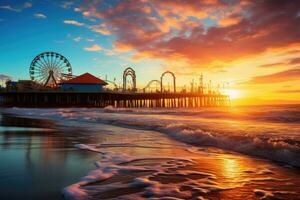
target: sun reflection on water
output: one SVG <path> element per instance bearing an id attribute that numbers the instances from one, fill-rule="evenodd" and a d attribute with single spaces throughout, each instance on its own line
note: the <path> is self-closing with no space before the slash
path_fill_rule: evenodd
<path id="1" fill-rule="evenodd" d="M 230 178 L 230 179 L 234 178 L 238 178 L 240 174 L 241 170 L 241 168 L 239 164 L 235 159 L 229 158 L 224 158 L 223 161 L 223 174 L 226 178 Z"/>

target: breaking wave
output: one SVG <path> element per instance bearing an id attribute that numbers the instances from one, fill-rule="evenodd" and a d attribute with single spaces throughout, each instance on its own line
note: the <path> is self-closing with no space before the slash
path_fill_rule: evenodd
<path id="1" fill-rule="evenodd" d="M 298 134 L 296 136 L 280 135 L 278 132 L 267 129 L 260 131 L 254 128 L 249 128 L 250 130 L 238 128 L 237 130 L 228 130 L 228 128 L 214 127 L 208 126 L 201 128 L 201 125 L 190 124 L 179 122 L 174 122 L 159 120 L 142 120 L 142 119 L 133 121 L 131 120 L 123 120 L 119 119 L 115 120 L 112 119 L 108 120 L 99 119 L 95 121 L 115 125 L 124 126 L 157 131 L 164 133 L 180 141 L 199 146 L 211 146 L 234 151 L 248 155 L 256 156 L 275 161 L 286 163 L 293 166 L 300 167 L 300 142 Z M 285 131 L 292 131 L 286 128 L 285 130 L 281 130 L 283 135 Z M 250 132 L 255 131 L 257 132 Z"/>
<path id="2" fill-rule="evenodd" d="M 186 110 L 177 109 L 173 110 L 157 109 L 117 109 L 112 107 L 108 107 L 104 109 L 16 109 L 12 112 L 30 116 L 30 115 L 51 118 L 55 118 L 57 121 L 64 120 L 109 124 L 117 126 L 124 126 L 139 129 L 158 131 L 166 134 L 178 140 L 191 144 L 199 146 L 211 146 L 234 151 L 248 155 L 255 156 L 279 162 L 282 162 L 293 166 L 300 167 L 300 127 L 299 123 L 300 115 L 299 106 L 288 106 L 286 107 L 275 107 L 261 109 L 260 114 L 252 110 L 258 110 L 247 108 L 249 111 L 243 111 L 230 117 L 230 112 L 226 110 L 199 111 L 184 109 Z"/>
<path id="3" fill-rule="evenodd" d="M 104 108 L 104 112 L 111 113 L 115 113 L 124 114 L 128 113 L 142 115 L 160 115 L 191 116 L 207 118 L 220 119 L 228 119 L 249 120 L 270 122 L 283 123 L 300 123 L 300 105 L 287 105 L 283 106 L 258 106 L 254 107 L 252 106 L 244 107 L 240 107 L 222 108 L 224 109 L 216 108 L 191 109 L 183 108 L 184 109 L 178 108 L 165 109 L 155 108 L 145 108 L 141 109 L 127 108 L 115 108 L 112 106 L 108 106 Z"/>

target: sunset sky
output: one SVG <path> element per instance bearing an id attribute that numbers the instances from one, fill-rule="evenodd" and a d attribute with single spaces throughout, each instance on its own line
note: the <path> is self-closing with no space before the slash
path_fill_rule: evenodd
<path id="1" fill-rule="evenodd" d="M 233 0 L 189 0 L 185 1 L 169 0 L 140 0 L 126 1 L 116 0 L 62 1 L 38 0 L 34 1 L 0 0 L 0 80 L 11 76 L 14 80 L 23 79 L 29 79 L 29 67 L 33 58 L 38 54 L 45 51 L 54 51 L 62 54 L 70 61 L 75 75 L 79 75 L 85 72 L 89 72 L 104 79 L 106 74 L 109 80 L 116 78 L 118 82 L 122 83 L 122 72 L 129 65 L 136 70 L 138 87 L 143 88 L 151 79 L 160 79 L 160 74 L 166 70 L 173 71 L 177 77 L 177 84 L 180 88 L 185 85 L 189 87 L 192 80 L 197 82 L 202 72 L 207 83 L 210 79 L 214 85 L 228 83 L 231 91 L 236 98 L 237 104 L 258 103 L 285 103 L 300 102 L 300 0 L 271 0 L 267 1 Z"/>

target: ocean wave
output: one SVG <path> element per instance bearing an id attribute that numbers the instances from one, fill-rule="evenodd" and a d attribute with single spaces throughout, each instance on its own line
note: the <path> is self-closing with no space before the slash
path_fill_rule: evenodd
<path id="1" fill-rule="evenodd" d="M 156 123 L 152 120 L 147 121 L 145 120 L 134 121 L 128 120 L 119 120 L 96 120 L 99 122 L 117 125 L 134 127 L 144 129 L 158 131 L 167 134 L 180 141 L 199 146 L 211 146 L 234 151 L 248 155 L 255 156 L 279 162 L 286 163 L 293 166 L 300 167 L 300 147 L 299 145 L 300 141 L 293 138 L 285 138 L 279 135 L 272 135 L 268 137 L 261 134 L 249 133 L 249 131 L 239 132 L 234 130 L 230 131 L 210 128 L 206 130 L 197 126 L 180 123 L 163 123 L 161 119 Z"/>
<path id="2" fill-rule="evenodd" d="M 293 166 L 300 167 L 300 147 L 299 128 L 292 128 L 288 126 L 279 127 L 275 126 L 260 126 L 253 124 L 246 126 L 243 124 L 239 124 L 235 126 L 218 123 L 205 124 L 192 122 L 187 120 L 169 120 L 162 118 L 158 118 L 144 117 L 140 116 L 136 118 L 133 116 L 111 116 L 101 117 L 96 115 L 93 120 L 97 122 L 142 129 L 157 131 L 164 133 L 180 141 L 199 146 L 211 146 L 234 151 L 248 155 L 254 156 L 288 164 Z"/>
<path id="3" fill-rule="evenodd" d="M 192 108 L 188 109 L 189 108 L 172 108 L 174 109 L 165 108 L 115 108 L 112 106 L 108 106 L 104 108 L 104 112 L 111 113 L 115 113 L 126 114 L 128 113 L 140 115 L 163 115 L 186 116 L 192 116 L 205 118 L 220 119 L 231 119 L 244 120 L 263 121 L 267 122 L 288 123 L 300 123 L 300 105 L 290 105 L 284 107 L 278 106 L 274 107 L 270 106 L 262 107 L 259 109 L 252 107 L 244 107 L 222 108 L 206 108 L 196 109 Z"/>
<path id="4" fill-rule="evenodd" d="M 164 115 L 157 115 L 141 114 L 137 116 L 132 110 L 122 109 L 121 110 L 110 107 L 105 109 L 65 109 L 39 110 L 18 109 L 13 112 L 29 114 L 33 116 L 51 117 L 58 121 L 64 121 L 64 125 L 69 121 L 74 121 L 93 123 L 103 123 L 118 126 L 124 126 L 139 129 L 158 131 L 166 134 L 180 141 L 199 146 L 211 146 L 234 151 L 245 154 L 288 164 L 292 166 L 300 167 L 300 128 L 297 123 L 293 125 L 287 124 L 266 124 L 259 122 L 250 122 L 252 121 L 242 122 L 239 120 L 227 122 L 216 118 L 208 122 L 197 117 L 188 117 L 176 116 L 172 114 Z M 164 112 L 163 109 L 149 112 Z M 299 112 L 295 109 L 288 109 L 292 112 Z M 174 113 L 179 112 L 174 109 Z M 214 115 L 207 113 L 206 115 Z M 141 110 L 142 113 L 146 111 Z"/>
<path id="5" fill-rule="evenodd" d="M 293 166 L 300 167 L 300 149 L 298 145 L 294 145 L 287 142 L 283 139 L 275 138 L 264 138 L 254 135 L 244 135 L 228 134 L 220 132 L 215 132 L 205 131 L 201 129 L 193 129 L 182 124 L 170 124 L 163 127 L 159 128 L 160 131 L 164 132 L 181 141 L 196 145 L 214 146 L 219 148 L 231 150 L 245 154 L 259 157 L 275 161 L 287 163 Z"/>
<path id="6" fill-rule="evenodd" d="M 276 123 L 299 124 L 300 122 L 300 105 L 287 105 L 285 106 L 260 106 L 252 107 L 254 106 L 242 107 L 216 108 L 202 108 L 198 109 L 190 108 L 124 108 L 116 108 L 112 106 L 108 106 L 103 109 L 97 108 L 72 108 L 50 109 L 42 109 L 20 108 L 13 108 L 11 109 L 3 108 L 0 112 L 4 113 L 14 111 L 12 112 L 17 113 L 24 114 L 28 116 L 39 114 L 46 117 L 49 115 L 57 114 L 73 116 L 79 113 L 88 111 L 94 113 L 108 113 L 115 114 L 132 115 L 169 116 L 177 116 L 181 117 L 188 116 L 197 118 L 210 119 L 221 119 L 250 121 L 255 121 Z"/>
<path id="7" fill-rule="evenodd" d="M 289 126 L 283 128 L 265 126 L 257 127 L 255 125 L 243 127 L 243 124 L 237 127 L 233 126 L 226 127 L 226 124 L 218 123 L 205 124 L 192 122 L 184 120 L 183 121 L 162 119 L 158 118 L 144 117 L 140 116 L 136 118 L 133 116 L 105 116 L 107 117 L 94 115 L 93 120 L 96 122 L 142 129 L 162 132 L 180 141 L 198 146 L 211 146 L 234 151 L 248 155 L 254 156 L 288 164 L 293 166 L 300 167 L 300 146 L 299 129 L 292 130 Z"/>

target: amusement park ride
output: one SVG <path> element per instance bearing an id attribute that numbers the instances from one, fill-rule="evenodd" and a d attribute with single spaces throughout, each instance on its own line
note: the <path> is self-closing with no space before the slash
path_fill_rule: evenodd
<path id="1" fill-rule="evenodd" d="M 43 52 L 36 56 L 32 61 L 29 70 L 31 80 L 45 87 L 56 88 L 60 82 L 76 77 L 72 73 L 72 68 L 70 62 L 62 55 L 58 53 L 54 52 Z M 130 66 L 124 70 L 123 75 L 123 87 L 121 90 L 124 92 L 129 91 L 133 92 L 137 92 L 136 79 L 136 74 L 134 70 Z M 146 92 L 146 89 L 150 87 L 152 83 L 158 83 L 160 86 L 160 92 L 163 92 L 163 77 L 168 74 L 172 75 L 173 79 L 173 91 L 176 92 L 176 79 L 175 74 L 170 71 L 166 71 L 161 75 L 160 80 L 152 80 L 144 87 L 142 91 Z M 128 88 L 127 77 L 130 76 L 132 80 L 132 88 L 129 90 Z M 105 80 L 109 83 L 113 84 L 115 90 L 118 90 L 118 86 L 115 81 Z"/>
<path id="2" fill-rule="evenodd" d="M 76 77 L 76 76 L 72 74 L 72 67 L 69 61 L 62 55 L 58 53 L 54 52 L 43 52 L 36 56 L 32 61 L 29 70 L 31 80 L 35 82 L 44 87 L 53 88 L 57 88 L 58 84 L 62 82 L 70 79 Z M 105 81 L 113 86 L 113 91 L 128 92 L 133 92 L 131 93 L 140 92 L 146 93 L 151 88 L 153 84 L 156 84 L 156 89 L 155 92 L 161 92 L 159 93 L 167 92 L 172 92 L 176 93 L 176 77 L 174 73 L 170 71 L 166 71 L 161 74 L 160 80 L 150 80 L 145 87 L 140 90 L 137 87 L 136 81 L 137 77 L 134 69 L 128 66 L 123 73 L 123 86 L 122 88 L 118 86 L 115 78 L 113 81 L 105 79 Z M 199 80 L 199 86 L 197 92 L 204 94 L 204 88 L 207 88 L 207 91 L 213 92 L 211 86 L 211 82 L 205 87 L 203 83 L 203 78 L 202 73 Z M 173 82 L 173 89 L 170 91 L 171 89 L 165 90 L 164 81 L 164 76 L 168 74 L 172 76 Z M 128 88 L 129 83 L 127 79 L 130 75 L 132 83 L 130 88 Z M 194 91 L 194 81 L 191 84 L 191 91 Z M 159 85 L 159 90 L 157 87 Z"/>
<path id="3" fill-rule="evenodd" d="M 67 80 L 73 77 L 72 72 L 72 68 L 70 63 L 65 57 L 58 53 L 52 52 L 43 52 L 35 57 L 31 63 L 29 70 L 29 72 L 31 80 L 36 82 L 46 87 L 55 87 L 59 84 L 58 83 L 62 81 Z"/>
<path id="4" fill-rule="evenodd" d="M 194 90 L 194 81 L 191 85 L 191 92 L 184 89 L 180 91 L 176 91 L 176 77 L 174 73 L 170 71 L 166 71 L 161 75 L 160 80 L 151 80 L 142 90 L 138 90 L 136 83 L 136 72 L 130 67 L 126 68 L 123 73 L 123 87 L 121 88 L 113 81 L 106 80 L 106 82 L 113 84 L 115 90 L 107 90 L 96 92 L 64 91 L 56 89 L 59 84 L 74 77 L 72 73 L 72 68 L 70 63 L 65 57 L 58 53 L 52 52 L 45 52 L 36 56 L 31 63 L 29 70 L 31 81 L 41 86 L 40 88 L 27 91 L 8 91 L 0 92 L 0 99 L 2 99 L 0 103 L 6 106 L 21 106 L 25 107 L 29 106 L 44 107 L 76 106 L 93 107 L 105 107 L 111 105 L 117 107 L 132 107 L 136 108 L 143 107 L 152 108 L 156 107 L 179 108 L 187 107 L 196 108 L 218 106 L 230 106 L 230 99 L 228 95 L 221 94 L 218 90 L 212 90 L 211 81 L 208 86 L 203 87 L 203 77 L 201 74 L 200 84 L 197 90 Z M 164 78 L 167 74 L 171 75 L 173 82 L 173 90 L 166 90 L 164 86 Z M 160 90 L 156 89 L 154 93 L 145 91 L 150 88 L 152 84 L 160 85 Z M 132 85 L 131 89 L 128 88 L 127 79 L 129 75 L 132 80 Z"/>

